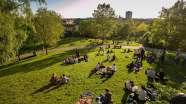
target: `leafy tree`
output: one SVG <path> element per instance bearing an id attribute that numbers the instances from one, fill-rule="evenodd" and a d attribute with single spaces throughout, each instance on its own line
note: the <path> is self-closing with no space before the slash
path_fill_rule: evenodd
<path id="1" fill-rule="evenodd" d="M 15 50 L 14 52 L 15 44 L 15 37 L 14 24 L 14 20 L 12 16 L 11 15 L 3 14 L 5 13 L 0 13 L 0 64 L 2 64 L 6 62 L 10 61 L 11 58 L 15 56 Z"/>
<path id="2" fill-rule="evenodd" d="M 93 14 L 92 14 L 96 21 L 96 27 L 97 31 L 96 29 L 97 36 L 104 37 L 102 38 L 111 37 L 109 36 L 113 35 L 114 29 L 116 26 L 115 13 L 113 8 L 111 8 L 110 4 L 108 4 L 102 3 L 104 4 L 99 4 L 96 11 L 95 9 Z"/>
<path id="3" fill-rule="evenodd" d="M 186 50 L 186 44 L 185 46 L 186 38 L 186 34 L 185 36 L 186 30 L 186 12 L 186 8 L 184 3 L 183 0 L 179 1 L 177 1 L 172 7 L 167 9 L 165 8 L 163 8 L 159 19 L 154 20 L 152 25 L 150 31 L 152 38 L 152 43 L 156 46 L 167 47 L 173 49 L 177 49 Z"/>
<path id="4" fill-rule="evenodd" d="M 137 29 L 136 31 L 137 26 L 136 21 L 132 20 L 125 20 L 127 21 L 123 21 L 119 23 L 121 25 L 118 25 L 118 28 L 117 26 L 118 30 L 117 34 L 121 36 L 127 38 L 125 39 L 129 39 L 135 36 L 136 34 Z"/>
<path id="5" fill-rule="evenodd" d="M 31 0 L 0 0 L 0 64 L 3 64 L 11 60 L 12 59 L 14 59 L 19 50 L 22 46 L 27 37 L 27 33 L 25 27 L 27 27 L 27 22 L 25 16 L 26 18 L 27 14 L 26 10 L 29 8 L 30 8 L 30 4 Z M 31 1 L 36 1 L 42 3 L 44 3 L 44 0 L 33 0 Z"/>
<path id="6" fill-rule="evenodd" d="M 48 47 L 51 45 L 56 44 L 56 43 L 60 38 L 62 34 L 63 36 L 64 28 L 62 24 L 62 20 L 60 16 L 55 12 L 53 11 L 49 11 L 45 8 L 41 8 L 39 9 L 38 9 L 36 14 L 35 17 L 34 22 L 36 30 L 38 37 L 39 41 L 40 39 L 46 52 L 47 55 L 48 53 Z"/>
<path id="7" fill-rule="evenodd" d="M 89 37 L 96 37 L 96 36 L 97 32 L 96 34 L 97 30 L 96 32 L 97 28 L 96 25 L 97 27 L 97 25 L 95 20 L 91 19 L 87 20 L 82 20 L 80 23 L 79 27 L 80 33 L 82 36 Z"/>

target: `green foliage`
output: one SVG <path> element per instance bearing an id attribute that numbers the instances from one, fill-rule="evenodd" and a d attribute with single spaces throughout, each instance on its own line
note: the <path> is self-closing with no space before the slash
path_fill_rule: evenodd
<path id="1" fill-rule="evenodd" d="M 88 20 L 84 20 L 80 22 L 79 29 L 80 33 L 82 36 L 91 37 L 96 37 L 97 32 L 96 34 L 97 30 L 96 32 L 97 29 L 95 20 L 90 20 L 92 19 Z"/>
<path id="2" fill-rule="evenodd" d="M 45 49 L 46 49 L 46 53 L 47 55 L 47 50 L 48 46 L 56 44 L 58 40 L 59 40 L 62 35 L 63 37 L 64 28 L 63 26 L 61 17 L 56 13 L 53 11 L 49 11 L 45 8 L 39 8 L 35 16 L 34 21 L 35 26 L 38 38 L 42 43 Z"/>
<path id="3" fill-rule="evenodd" d="M 41 54 L 36 57 L 32 58 L 22 61 L 16 63 L 12 65 L 0 66 L 0 99 L 1 97 L 0 103 L 3 104 L 21 103 L 28 104 L 36 104 L 40 103 L 49 104 L 74 104 L 79 98 L 80 94 L 87 91 L 94 93 L 94 98 L 98 96 L 104 92 L 105 88 L 109 88 L 112 92 L 113 104 L 125 104 L 126 99 L 128 95 L 123 89 L 124 87 L 124 82 L 127 80 L 133 80 L 136 86 L 146 85 L 147 79 L 145 74 L 145 70 L 151 65 L 146 62 L 147 61 L 143 61 L 143 69 L 136 73 L 132 72 L 128 72 L 126 65 L 130 63 L 133 56 L 133 52 L 129 53 L 123 54 L 120 49 L 113 50 L 116 56 L 116 60 L 110 63 L 108 62 L 104 63 L 105 66 L 110 66 L 115 63 L 117 68 L 117 70 L 113 76 L 108 79 L 104 78 L 100 79 L 98 76 L 94 75 L 90 78 L 87 78 L 91 70 L 96 66 L 97 62 L 105 60 L 105 56 L 94 57 L 98 49 L 94 49 L 88 50 L 86 47 L 90 44 L 89 39 L 81 39 L 83 38 L 75 39 L 71 38 L 67 38 L 63 40 L 59 48 L 63 48 L 62 51 L 57 49 L 57 50 L 46 55 Z M 186 66 L 182 67 L 179 65 L 173 65 L 171 58 L 164 63 L 164 69 L 166 76 L 169 80 L 166 86 L 161 84 L 155 85 L 158 90 L 159 95 L 157 100 L 154 104 L 168 104 L 168 100 L 179 90 L 183 87 L 182 93 L 186 93 L 185 84 L 181 84 L 186 82 L 185 77 L 185 70 Z M 71 65 L 62 65 L 62 60 L 67 57 L 74 54 L 73 48 L 80 48 L 81 46 L 80 52 L 81 56 L 86 51 L 89 57 L 89 61 Z M 52 86 L 48 88 L 46 87 L 48 84 L 52 73 L 56 73 L 59 78 L 63 74 L 70 75 L 70 83 L 66 85 L 58 86 L 60 87 Z M 173 87 L 171 83 L 169 83 L 173 81 L 175 86 Z M 129 57 L 125 57 L 126 54 Z M 177 90 L 174 88 L 177 87 Z"/>
<path id="4" fill-rule="evenodd" d="M 108 37 L 112 36 L 114 34 L 114 30 L 116 26 L 115 13 L 113 8 L 111 8 L 110 4 L 108 4 L 102 3 L 104 4 L 99 4 L 96 10 L 95 9 L 93 14 L 92 14 L 95 19 L 96 25 L 95 23 L 96 28 L 95 26 L 96 32 L 98 34 L 95 34 L 99 37 L 105 38 Z"/>
<path id="5" fill-rule="evenodd" d="M 152 37 L 151 38 L 152 44 L 155 46 L 165 47 L 173 49 L 179 49 L 183 51 L 185 51 L 186 50 L 185 46 L 186 40 L 186 34 L 185 36 L 186 30 L 186 10 L 185 5 L 183 1 L 177 1 L 172 7 L 167 9 L 165 8 L 162 10 L 160 18 L 154 20 L 152 25 L 150 31 Z"/>
<path id="6" fill-rule="evenodd" d="M 6 62 L 10 61 L 11 58 L 15 56 L 15 50 L 14 50 L 16 47 L 15 43 L 16 39 L 15 35 L 16 35 L 14 28 L 14 17 L 13 19 L 12 15 L 8 15 L 3 13 L 0 13 L 0 64 L 2 64 Z"/>

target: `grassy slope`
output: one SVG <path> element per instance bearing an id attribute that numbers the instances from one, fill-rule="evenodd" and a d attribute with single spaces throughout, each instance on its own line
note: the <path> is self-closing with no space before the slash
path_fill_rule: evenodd
<path id="1" fill-rule="evenodd" d="M 102 61 L 105 57 L 104 56 L 95 58 L 95 49 L 91 49 L 93 50 L 89 50 L 89 62 L 83 62 L 78 64 L 70 65 L 65 66 L 61 64 L 62 59 L 72 54 L 72 51 L 59 51 L 53 52 L 48 55 L 43 55 L 17 63 L 16 64 L 4 67 L 0 67 L 0 104 L 72 104 L 78 100 L 80 94 L 86 91 L 90 91 L 97 95 L 103 92 L 105 88 L 109 88 L 112 91 L 113 95 L 114 104 L 121 104 L 122 99 L 126 97 L 125 92 L 123 90 L 124 81 L 128 79 L 132 79 L 137 85 L 146 84 L 146 77 L 144 73 L 145 70 L 142 70 L 137 74 L 128 72 L 125 66 L 131 61 L 132 53 L 130 54 L 130 58 L 125 58 L 123 54 L 119 50 L 115 50 L 117 58 L 115 62 L 118 70 L 117 71 L 112 78 L 108 79 L 100 79 L 95 76 L 90 77 L 92 78 L 87 78 L 91 69 L 95 67 L 95 66 L 98 61 Z M 185 81 L 185 77 L 186 71 L 182 68 L 176 65 L 173 65 L 172 62 L 168 62 L 165 66 L 165 69 L 170 79 L 169 86 L 178 88 L 182 87 Z M 70 84 L 58 87 L 58 88 L 54 86 L 47 89 L 47 85 L 51 75 L 54 71 L 59 77 L 63 73 L 70 75 L 70 80 L 71 80 Z M 86 41 L 82 42 L 78 40 L 70 42 L 74 45 L 78 45 L 78 46 L 82 44 L 87 45 Z M 150 65 L 144 62 L 144 69 L 145 69 Z M 87 49 L 81 49 L 82 53 L 83 51 L 87 52 Z M 105 65 L 111 65 L 114 63 L 105 63 Z M 65 43 L 64 47 L 65 45 L 67 48 L 69 43 Z M 183 92 L 186 92 L 183 87 Z"/>

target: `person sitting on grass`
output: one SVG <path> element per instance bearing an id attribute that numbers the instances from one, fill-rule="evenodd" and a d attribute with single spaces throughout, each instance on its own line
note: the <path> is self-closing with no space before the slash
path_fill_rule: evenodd
<path id="1" fill-rule="evenodd" d="M 125 89 L 131 92 L 132 92 L 132 87 L 134 87 L 134 82 L 132 81 L 126 81 L 125 84 Z"/>
<path id="2" fill-rule="evenodd" d="M 112 74 L 113 72 L 113 75 L 116 70 L 116 65 L 114 63 L 111 68 Z"/>
<path id="3" fill-rule="evenodd" d="M 98 71 L 99 69 L 100 71 L 100 65 L 101 67 L 100 62 L 98 62 L 95 69 Z"/>
<path id="4" fill-rule="evenodd" d="M 69 79 L 64 73 L 61 77 L 61 83 L 63 84 L 67 84 L 69 81 Z"/>
<path id="5" fill-rule="evenodd" d="M 186 94 L 182 93 L 179 93 L 174 96 L 172 98 L 170 102 L 170 104 L 186 104 Z"/>
<path id="6" fill-rule="evenodd" d="M 88 56 L 89 55 L 85 54 L 83 56 L 84 61 L 87 62 L 88 62 Z"/>
<path id="7" fill-rule="evenodd" d="M 54 72 L 51 77 L 50 82 L 53 86 L 54 85 L 58 83 L 58 79 L 56 74 Z"/>
<path id="8" fill-rule="evenodd" d="M 153 82 L 156 76 L 156 72 L 151 68 L 148 68 L 145 73 L 146 74 L 148 78 L 148 82 Z"/>
<path id="9" fill-rule="evenodd" d="M 112 94 L 109 89 L 105 89 L 106 93 L 104 94 L 105 98 L 105 102 L 102 104 L 113 104 L 112 99 Z"/>
<path id="10" fill-rule="evenodd" d="M 74 63 L 79 63 L 79 61 L 78 57 L 75 57 L 74 61 L 76 62 Z"/>
<path id="11" fill-rule="evenodd" d="M 149 63 L 153 63 L 155 61 L 155 57 L 152 53 L 148 53 L 146 57 L 147 62 Z"/>
<path id="12" fill-rule="evenodd" d="M 134 61 L 131 62 L 131 63 L 127 65 L 128 70 L 133 70 L 135 63 L 134 65 Z"/>
<path id="13" fill-rule="evenodd" d="M 100 56 L 100 53 L 98 51 L 95 55 L 96 57 Z"/>
<path id="14" fill-rule="evenodd" d="M 149 100 L 154 101 L 155 101 L 158 95 L 158 93 L 154 86 L 150 85 L 152 86 L 148 88 L 146 88 L 147 95 L 149 99 Z"/>
<path id="15" fill-rule="evenodd" d="M 140 67 L 140 63 L 135 63 L 133 68 L 135 72 L 139 72 L 141 65 Z"/>
<path id="16" fill-rule="evenodd" d="M 130 93 L 132 94 L 129 94 L 128 98 L 127 96 L 126 104 L 138 104 L 136 99 L 137 95 L 134 93 Z"/>
<path id="17" fill-rule="evenodd" d="M 107 53 L 105 62 L 110 60 L 110 55 L 108 54 Z"/>
<path id="18" fill-rule="evenodd" d="M 141 88 L 138 93 L 138 97 L 139 101 L 144 102 L 146 102 L 147 98 L 148 98 L 145 86 L 142 85 Z"/>
<path id="19" fill-rule="evenodd" d="M 112 57 L 112 58 L 109 59 L 109 62 L 111 62 L 115 60 L 116 58 L 115 53 Z"/>

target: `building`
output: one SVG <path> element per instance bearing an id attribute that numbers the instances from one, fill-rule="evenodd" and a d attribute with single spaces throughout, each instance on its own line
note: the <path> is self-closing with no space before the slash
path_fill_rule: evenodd
<path id="1" fill-rule="evenodd" d="M 126 19 L 132 19 L 132 11 L 127 11 L 126 14 Z"/>
<path id="2" fill-rule="evenodd" d="M 64 31 L 65 33 L 72 32 L 76 30 L 77 30 L 77 26 L 78 22 L 77 24 L 75 19 L 65 19 L 63 20 L 64 24 Z"/>

